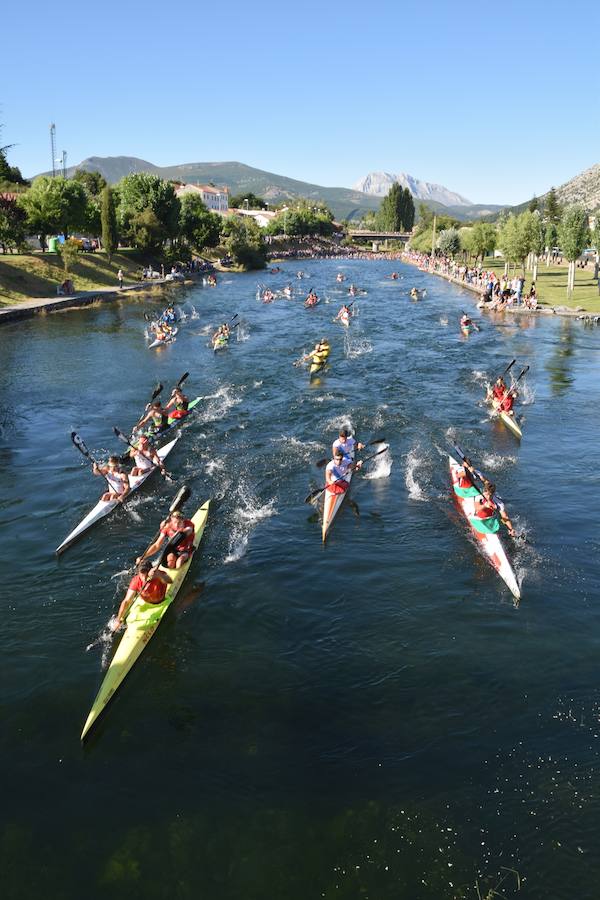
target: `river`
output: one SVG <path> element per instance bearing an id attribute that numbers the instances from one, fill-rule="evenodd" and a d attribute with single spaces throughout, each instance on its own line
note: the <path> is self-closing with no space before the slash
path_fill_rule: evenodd
<path id="1" fill-rule="evenodd" d="M 337 898 L 383 900 L 474 897 L 492 889 L 529 898 L 594 897 L 599 883 L 600 581 L 599 555 L 600 331 L 561 317 L 479 319 L 483 330 L 464 339 L 457 328 L 461 309 L 474 310 L 473 295 L 400 263 L 331 260 L 284 264 L 282 274 L 222 275 L 216 288 L 199 285 L 173 294 L 187 315 L 173 346 L 148 351 L 143 313 L 160 309 L 159 300 L 132 299 L 43 317 L 0 329 L 0 488 L 2 595 L 0 764 L 3 776 L 0 867 L 5 898 L 204 898 L 208 900 Z M 171 499 L 185 481 L 194 491 L 187 512 L 212 497 L 209 525 L 182 595 L 84 747 L 78 736 L 100 682 L 111 645 L 100 638 L 123 593 L 131 560 L 147 545 Z M 53 550 L 96 501 L 102 486 L 68 439 L 74 428 L 99 456 L 120 447 L 111 426 L 130 427 L 160 379 L 167 390 L 187 370 L 186 393 L 204 397 L 168 461 L 176 483 L 152 480 L 121 510 L 95 527 L 57 561 Z M 446 452 L 453 438 L 495 479 L 522 538 L 508 546 L 523 590 L 519 605 L 475 547 L 450 498 Z M 365 441 L 385 437 L 391 454 L 365 466 L 322 547 L 319 524 L 305 497 L 323 478 L 315 465 L 345 422 Z M 522 390 L 523 441 L 490 419 L 482 401 L 485 379 L 515 358 L 515 372 L 530 364 Z M 330 370 L 314 383 L 292 362 L 324 334 L 332 343 Z M 338 270 L 363 289 L 348 334 L 332 321 L 347 288 L 334 280 Z M 214 355 L 207 341 L 211 327 L 237 313 L 242 321 L 228 349 Z M 278 290 L 291 280 L 296 298 L 263 305 L 256 297 L 257 277 Z M 300 298 L 313 285 L 323 300 L 314 310 L 303 310 Z M 423 301 L 409 300 L 412 285 L 428 290 Z"/>

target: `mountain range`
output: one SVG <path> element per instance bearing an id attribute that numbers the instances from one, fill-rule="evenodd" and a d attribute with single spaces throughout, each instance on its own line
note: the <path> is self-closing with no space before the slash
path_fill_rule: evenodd
<path id="1" fill-rule="evenodd" d="M 357 219 L 379 208 L 381 201 L 395 181 L 408 188 L 417 202 L 423 202 L 435 212 L 452 216 L 462 221 L 484 217 L 495 218 L 502 209 L 513 209 L 516 213 L 528 205 L 511 207 L 492 204 L 472 204 L 467 198 L 442 186 L 419 180 L 405 173 L 372 172 L 357 182 L 352 189 L 341 187 L 327 187 L 305 182 L 252 167 L 239 162 L 201 162 L 162 167 L 136 157 L 119 156 L 115 157 L 89 157 L 77 166 L 67 169 L 67 175 L 72 176 L 77 168 L 100 172 L 111 185 L 127 174 L 145 172 L 167 179 L 185 182 L 212 183 L 229 187 L 232 194 L 252 193 L 275 205 L 301 197 L 325 202 L 338 219 Z M 600 208 L 600 164 L 593 166 L 557 188 L 558 200 L 565 204 L 576 202 L 582 203 L 590 212 Z"/>
<path id="2" fill-rule="evenodd" d="M 372 172 L 352 185 L 354 189 L 368 194 L 377 196 L 381 198 L 387 195 L 393 184 L 397 183 L 404 188 L 408 188 L 414 198 L 421 201 L 434 201 L 450 207 L 457 206 L 474 206 L 472 202 L 458 193 L 453 192 L 442 186 L 420 180 L 406 173 L 395 174 L 384 172 Z"/>
<path id="3" fill-rule="evenodd" d="M 325 201 L 337 219 L 359 219 L 367 213 L 377 211 L 392 182 L 386 182 L 387 188 L 373 176 L 382 175 L 389 179 L 399 177 L 376 172 L 364 180 L 370 191 L 337 187 L 326 187 L 301 181 L 255 168 L 239 162 L 201 162 L 162 167 L 136 157 L 119 156 L 115 157 L 90 157 L 66 171 L 70 178 L 77 168 L 101 173 L 109 184 L 114 184 L 127 174 L 146 172 L 167 179 L 198 183 L 211 183 L 228 186 L 232 194 L 251 192 L 274 205 L 300 197 Z M 470 204 L 467 199 L 440 186 L 421 181 L 410 176 L 405 176 L 407 185 L 417 200 L 423 200 L 434 211 L 451 215 L 462 220 L 493 214 L 502 207 Z"/>

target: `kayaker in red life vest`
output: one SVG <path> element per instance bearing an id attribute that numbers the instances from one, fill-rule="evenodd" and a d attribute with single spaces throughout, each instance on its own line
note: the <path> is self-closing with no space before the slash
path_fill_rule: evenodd
<path id="1" fill-rule="evenodd" d="M 103 476 L 109 484 L 109 490 L 104 493 L 100 499 L 104 502 L 115 501 L 122 503 L 130 490 L 128 475 L 121 470 L 118 458 L 114 456 L 110 456 L 106 466 L 99 466 L 94 462 L 92 469 L 93 474 L 99 476 Z"/>
<path id="2" fill-rule="evenodd" d="M 463 314 L 461 318 L 460 323 L 461 327 L 470 327 L 472 324 L 472 320 L 467 314 Z"/>
<path id="3" fill-rule="evenodd" d="M 333 458 L 326 466 L 325 473 L 326 489 L 330 492 L 336 494 L 344 493 L 348 489 L 349 483 L 345 480 L 345 476 L 350 469 L 358 469 L 362 467 L 362 461 L 353 464 L 350 459 L 344 457 L 341 449 L 336 449 L 333 454 Z"/>
<path id="4" fill-rule="evenodd" d="M 138 565 L 138 572 L 131 580 L 124 599 L 121 604 L 115 621 L 112 626 L 113 631 L 118 630 L 124 623 L 127 614 L 134 599 L 137 594 L 145 603 L 158 604 L 164 599 L 168 585 L 173 581 L 167 573 L 153 567 L 151 561 L 147 560 Z"/>
<path id="5" fill-rule="evenodd" d="M 482 519 L 498 518 L 506 526 L 511 537 L 516 537 L 513 525 L 507 514 L 504 504 L 497 501 L 494 497 L 496 485 L 485 479 L 482 494 L 474 500 L 475 514 L 475 518 Z"/>
<path id="6" fill-rule="evenodd" d="M 158 551 L 164 543 L 176 538 L 177 542 L 168 553 L 166 562 L 169 569 L 179 569 L 190 557 L 193 550 L 193 544 L 195 533 L 194 523 L 189 519 L 185 518 L 182 512 L 177 510 L 161 523 L 159 538 L 136 561 L 137 565 Z"/>
<path id="7" fill-rule="evenodd" d="M 502 376 L 500 376 L 493 385 L 491 389 L 491 398 L 499 403 L 503 398 L 507 391 L 507 387 Z"/>
<path id="8" fill-rule="evenodd" d="M 172 392 L 171 396 L 164 408 L 167 412 L 171 407 L 175 407 L 170 413 L 170 417 L 176 419 L 180 419 L 187 416 L 189 399 L 182 391 L 180 387 L 175 387 Z"/>
<path id="9" fill-rule="evenodd" d="M 135 464 L 130 474 L 133 476 L 139 476 L 144 474 L 154 466 L 157 466 L 164 475 L 166 470 L 154 446 L 147 436 L 143 435 L 138 440 L 134 448 L 132 447 L 130 451 L 130 455 L 134 460 Z"/>
<path id="10" fill-rule="evenodd" d="M 513 405 L 515 400 L 518 395 L 516 388 L 513 388 L 506 392 L 504 396 L 496 405 L 498 410 L 514 417 Z"/>

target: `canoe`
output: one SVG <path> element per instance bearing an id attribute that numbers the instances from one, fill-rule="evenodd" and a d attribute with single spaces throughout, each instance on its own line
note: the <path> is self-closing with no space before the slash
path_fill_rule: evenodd
<path id="1" fill-rule="evenodd" d="M 483 556 L 487 559 L 507 585 L 515 598 L 520 599 L 520 591 L 516 577 L 498 534 L 490 533 L 481 533 L 471 524 L 471 520 L 475 515 L 475 497 L 462 497 L 457 494 L 454 486 L 458 479 L 457 471 L 461 466 L 459 462 L 449 455 L 449 465 L 453 488 L 454 498 L 460 510 L 469 524 L 471 532 L 476 539 Z"/>
<path id="2" fill-rule="evenodd" d="M 100 500 L 54 551 L 58 556 L 62 553 L 82 535 L 119 505 L 117 500 L 105 501 Z M 156 465 L 140 476 L 128 476 L 131 492 L 137 490 L 150 476 L 155 471 Z M 180 436 L 179 434 L 175 439 L 158 450 L 159 457 L 164 460 L 175 446 Z"/>
<path id="3" fill-rule="evenodd" d="M 159 567 L 173 579 L 161 604 L 148 604 L 138 597 L 134 600 L 127 616 L 125 630 L 87 718 L 81 736 L 82 742 L 95 722 L 105 709 L 127 675 L 156 631 L 166 612 L 178 593 L 188 572 L 196 552 L 178 569 L 171 570 L 163 566 Z M 194 549 L 198 549 L 206 524 L 210 501 L 207 500 L 192 517 L 195 528 Z"/>
<path id="4" fill-rule="evenodd" d="M 522 439 L 522 431 L 520 427 L 516 421 L 514 416 L 511 416 L 503 411 L 498 413 L 500 419 L 505 425 L 517 438 Z"/>
<path id="5" fill-rule="evenodd" d="M 342 504 L 348 492 L 349 488 L 342 493 L 336 494 L 326 489 L 324 492 L 324 498 L 322 528 L 322 541 L 325 542 L 327 537 L 328 532 L 338 511 Z M 349 486 L 351 481 L 353 472 L 350 469 L 344 477 Z M 352 454 L 352 459 L 355 457 Z"/>
<path id="6" fill-rule="evenodd" d="M 188 416 L 175 418 L 172 416 L 168 416 L 168 425 L 163 430 L 157 431 L 147 427 L 140 433 L 152 438 L 156 438 L 164 434 L 176 426 L 185 422 L 188 418 Z M 194 409 L 203 398 L 199 396 L 188 403 L 188 414 Z"/>

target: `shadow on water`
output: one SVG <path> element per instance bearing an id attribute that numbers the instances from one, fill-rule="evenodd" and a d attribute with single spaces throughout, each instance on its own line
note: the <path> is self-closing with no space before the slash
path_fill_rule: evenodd
<path id="1" fill-rule="evenodd" d="M 554 397 L 561 397 L 569 390 L 575 380 L 572 371 L 572 365 L 575 349 L 576 337 L 573 323 L 569 318 L 561 319 L 557 343 L 546 364 L 547 369 L 550 375 L 550 383 Z"/>

